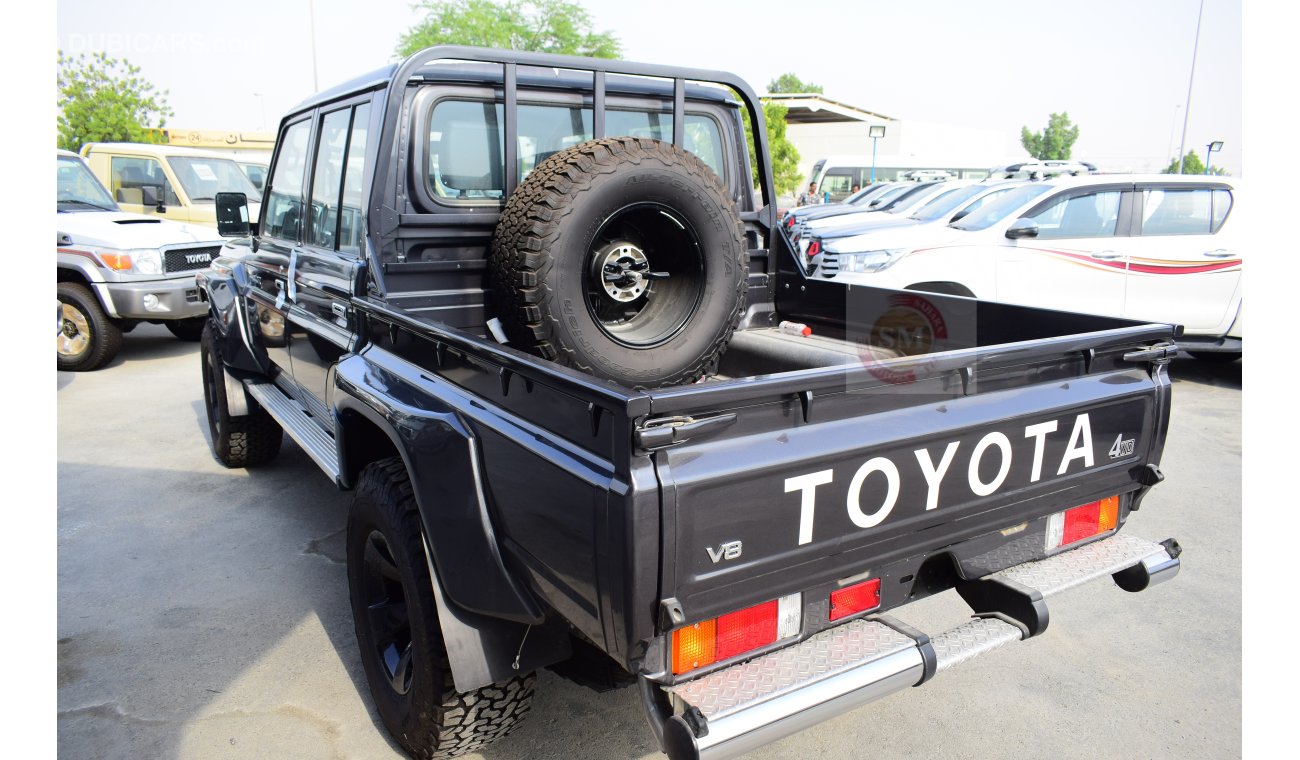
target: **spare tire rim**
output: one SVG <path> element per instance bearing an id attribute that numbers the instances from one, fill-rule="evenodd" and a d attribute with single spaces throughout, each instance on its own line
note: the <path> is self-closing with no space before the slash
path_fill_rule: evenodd
<path id="1" fill-rule="evenodd" d="M 414 673 L 411 625 L 401 576 L 388 543 L 381 531 L 373 530 L 365 541 L 361 577 L 366 613 L 366 623 L 369 630 L 372 650 L 383 672 L 383 677 L 397 694 L 404 695 L 411 689 Z"/>
<path id="2" fill-rule="evenodd" d="M 666 205 L 646 202 L 620 208 L 605 219 L 589 244 L 584 267 L 584 283 L 589 313 L 602 332 L 618 344 L 634 348 L 650 348 L 663 344 L 679 333 L 693 318 L 701 303 L 705 281 L 704 257 L 699 239 L 689 221 Z"/>
<path id="3" fill-rule="evenodd" d="M 74 357 L 84 354 L 89 347 L 91 332 L 88 320 L 84 314 L 73 305 L 65 303 L 63 307 L 63 324 L 61 332 L 57 335 L 57 350 L 60 355 Z"/>

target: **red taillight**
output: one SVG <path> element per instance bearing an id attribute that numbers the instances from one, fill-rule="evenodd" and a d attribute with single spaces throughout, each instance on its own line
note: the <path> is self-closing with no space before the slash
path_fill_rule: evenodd
<path id="1" fill-rule="evenodd" d="M 789 216 L 786 220 L 786 225 L 787 229 L 791 229 L 794 227 L 796 220 L 793 216 Z"/>
<path id="2" fill-rule="evenodd" d="M 820 253 L 820 245 L 819 241 L 814 240 L 810 244 L 807 250 L 806 255 L 810 258 L 814 257 Z"/>
<path id="3" fill-rule="evenodd" d="M 801 611 L 801 594 L 793 594 L 675 630 L 672 634 L 671 654 L 673 674 L 682 674 L 771 644 L 779 640 L 797 635 L 800 629 Z"/>
<path id="4" fill-rule="evenodd" d="M 716 659 L 721 660 L 776 642 L 777 635 L 778 601 L 774 600 L 717 618 L 716 631 Z"/>
<path id="5" fill-rule="evenodd" d="M 1117 525 L 1119 508 L 1119 496 L 1112 496 L 1054 514 L 1049 518 L 1045 544 L 1045 550 L 1050 551 L 1114 529 Z"/>
<path id="6" fill-rule="evenodd" d="M 830 595 L 830 606 L 829 620 L 834 621 L 864 611 L 876 608 L 880 605 L 880 596 L 881 578 L 874 578 L 867 581 L 834 591 Z"/>

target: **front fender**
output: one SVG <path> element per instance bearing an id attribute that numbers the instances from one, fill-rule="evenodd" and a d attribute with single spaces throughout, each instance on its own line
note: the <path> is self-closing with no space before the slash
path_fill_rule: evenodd
<path id="1" fill-rule="evenodd" d="M 237 262 L 230 266 L 206 270 L 196 273 L 196 283 L 209 305 L 210 314 L 219 334 L 228 368 L 240 371 L 267 376 L 272 373 L 272 366 L 264 349 L 254 339 L 247 297 L 249 283 L 246 271 L 242 265 Z"/>

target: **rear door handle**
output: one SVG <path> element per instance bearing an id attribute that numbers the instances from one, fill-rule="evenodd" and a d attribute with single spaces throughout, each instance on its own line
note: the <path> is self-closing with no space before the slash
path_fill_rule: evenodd
<path id="1" fill-rule="evenodd" d="M 1103 251 L 1095 251 L 1090 254 L 1092 258 L 1107 261 L 1116 260 L 1124 258 L 1124 254 L 1110 250 L 1105 250 Z"/>
<path id="2" fill-rule="evenodd" d="M 1235 256 L 1235 252 L 1224 249 L 1215 249 L 1217 250 L 1208 251 L 1201 254 L 1205 257 L 1214 258 L 1230 258 Z"/>

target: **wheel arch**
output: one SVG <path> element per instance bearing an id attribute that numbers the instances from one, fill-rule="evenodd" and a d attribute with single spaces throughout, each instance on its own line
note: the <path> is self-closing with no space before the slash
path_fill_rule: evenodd
<path id="1" fill-rule="evenodd" d="M 57 282 L 61 283 L 66 282 L 81 284 L 93 290 L 93 285 L 91 280 L 80 270 L 72 267 L 59 266 L 57 269 Z"/>
<path id="2" fill-rule="evenodd" d="M 340 363 L 334 393 L 334 407 L 338 420 L 340 471 L 345 487 L 356 483 L 361 471 L 370 463 L 396 455 L 402 461 L 415 493 L 442 635 L 445 640 L 456 688 L 462 692 L 510 679 L 522 672 L 566 659 L 571 651 L 567 637 L 548 625 L 540 604 L 507 569 L 492 529 L 463 497 L 467 492 L 482 495 L 476 484 L 475 439 L 463 425 L 449 424 L 442 414 L 411 415 L 409 409 L 402 409 L 400 424 L 362 398 L 381 399 L 376 387 L 365 394 L 354 392 L 352 367 Z M 513 667 L 516 657 L 522 657 L 519 671 Z M 482 524 L 483 531 L 464 529 Z M 346 362 L 364 362 L 358 356 Z"/>

